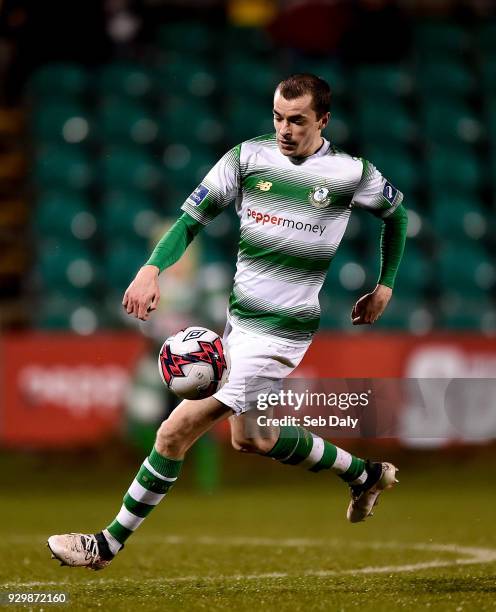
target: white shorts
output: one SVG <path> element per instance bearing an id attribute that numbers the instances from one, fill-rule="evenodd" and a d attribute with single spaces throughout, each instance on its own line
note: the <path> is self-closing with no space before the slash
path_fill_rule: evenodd
<path id="1" fill-rule="evenodd" d="M 276 337 L 252 333 L 233 326 L 228 322 L 224 331 L 223 342 L 229 352 L 231 361 L 231 367 L 228 381 L 213 397 L 229 407 L 238 415 L 256 407 L 256 396 L 260 393 L 269 393 L 281 389 L 282 382 L 299 364 L 303 358 L 310 344 L 298 345 L 291 345 Z"/>

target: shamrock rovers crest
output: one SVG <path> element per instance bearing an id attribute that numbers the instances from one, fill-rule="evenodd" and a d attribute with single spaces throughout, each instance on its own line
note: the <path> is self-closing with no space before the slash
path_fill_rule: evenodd
<path id="1" fill-rule="evenodd" d="M 328 206 L 331 202 L 331 194 L 328 188 L 323 186 L 317 186 L 311 190 L 308 197 L 311 204 L 318 208 L 323 208 Z"/>

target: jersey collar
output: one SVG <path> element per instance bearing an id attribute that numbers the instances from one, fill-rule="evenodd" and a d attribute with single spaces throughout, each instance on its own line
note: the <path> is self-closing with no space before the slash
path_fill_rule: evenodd
<path id="1" fill-rule="evenodd" d="M 330 142 L 322 136 L 322 143 L 319 149 L 313 154 L 309 156 L 302 158 L 297 158 L 289 157 L 290 161 L 294 164 L 298 165 L 304 163 L 309 160 L 326 155 L 328 153 L 330 146 Z"/>

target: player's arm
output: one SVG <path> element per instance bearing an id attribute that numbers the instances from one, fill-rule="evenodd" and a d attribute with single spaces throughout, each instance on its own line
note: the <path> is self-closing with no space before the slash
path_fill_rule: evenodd
<path id="1" fill-rule="evenodd" d="M 202 182 L 185 201 L 182 207 L 184 213 L 161 239 L 147 262 L 139 271 L 125 293 L 122 302 L 127 313 L 142 320 L 147 320 L 151 312 L 156 310 L 160 297 L 158 277 L 163 270 L 178 261 L 190 243 L 202 228 L 215 218 L 238 194 L 240 187 L 240 166 L 239 161 L 241 144 L 226 153 L 211 170 Z"/>
<path id="2" fill-rule="evenodd" d="M 403 206 L 399 205 L 391 215 L 383 219 L 383 225 L 381 235 L 381 267 L 378 282 L 375 289 L 358 300 L 353 309 L 351 316 L 353 325 L 372 324 L 382 315 L 391 298 L 397 273 L 403 254 L 406 238 L 408 222 L 407 212 Z"/>
<path id="3" fill-rule="evenodd" d="M 381 316 L 390 301 L 398 268 L 404 251 L 408 221 L 406 210 L 402 207 L 403 194 L 384 178 L 374 165 L 366 160 L 361 160 L 363 165 L 361 178 L 353 197 L 353 205 L 367 210 L 383 220 L 381 239 L 381 268 L 378 282 L 374 290 L 360 298 L 353 308 L 351 315 L 353 325 L 372 324 Z"/>
<path id="4" fill-rule="evenodd" d="M 159 241 L 146 264 L 139 270 L 136 276 L 124 294 L 123 303 L 127 313 L 146 321 L 152 311 L 156 310 L 160 297 L 158 277 L 163 270 L 177 262 L 183 254 L 188 246 L 203 226 L 186 213 L 183 214 Z"/>

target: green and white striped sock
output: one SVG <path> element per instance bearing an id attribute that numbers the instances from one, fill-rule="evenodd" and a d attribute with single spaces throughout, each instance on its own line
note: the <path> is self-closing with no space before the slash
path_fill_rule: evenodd
<path id="1" fill-rule="evenodd" d="M 348 484 L 353 485 L 363 484 L 367 477 L 364 460 L 354 456 L 342 449 L 301 427 L 293 426 L 281 426 L 278 440 L 272 449 L 266 455 L 286 464 L 299 465 L 313 472 L 317 472 L 329 468 Z"/>
<path id="2" fill-rule="evenodd" d="M 154 508 L 164 497 L 176 481 L 182 466 L 182 460 L 171 459 L 159 454 L 154 447 L 151 453 L 144 461 L 137 475 L 123 499 L 123 504 L 116 518 L 103 532 L 112 553 L 116 554 L 127 539 L 137 528 Z"/>

